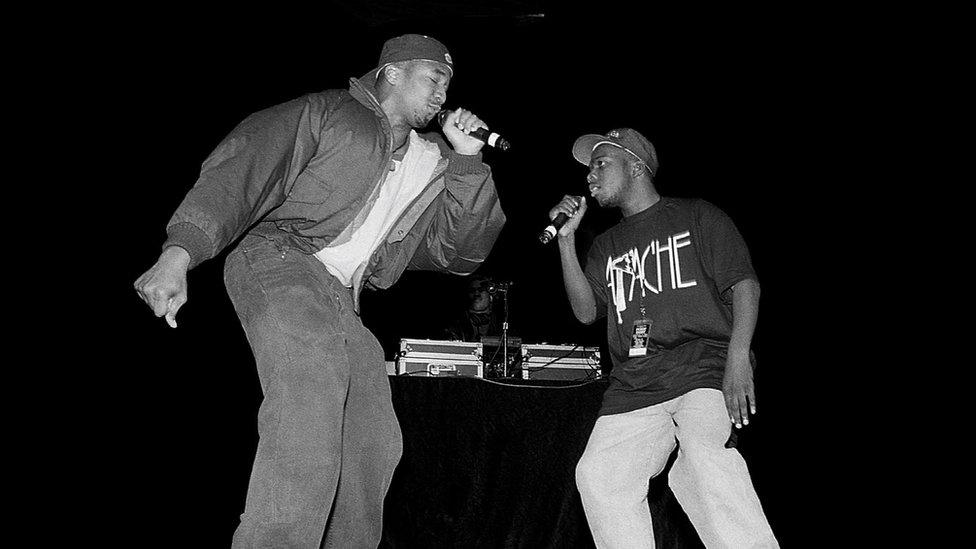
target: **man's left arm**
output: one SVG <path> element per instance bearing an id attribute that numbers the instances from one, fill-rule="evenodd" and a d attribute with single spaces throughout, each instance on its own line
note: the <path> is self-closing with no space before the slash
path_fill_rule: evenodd
<path id="1" fill-rule="evenodd" d="M 474 271 L 487 257 L 505 221 L 505 216 L 501 208 L 489 167 L 481 162 L 480 156 L 465 156 L 452 153 L 451 163 L 445 174 L 445 189 L 435 206 L 434 217 L 420 245 L 410 263 L 410 268 L 416 269 L 445 271 L 455 274 L 468 274 Z"/>
<path id="2" fill-rule="evenodd" d="M 475 114 L 460 108 L 447 117 L 443 131 L 453 150 L 448 152 L 449 164 L 445 172 L 445 189 L 438 204 L 435 217 L 409 267 L 416 269 L 440 270 L 456 274 L 468 274 L 474 271 L 487 257 L 505 222 L 505 217 L 498 199 L 490 167 L 483 163 L 481 152 L 484 143 L 468 135 L 474 129 L 487 127 Z"/>
<path id="3" fill-rule="evenodd" d="M 760 291 L 759 283 L 754 279 L 748 278 L 740 281 L 732 286 L 732 309 L 733 323 L 723 383 L 723 392 L 730 417 L 737 429 L 749 424 L 749 414 L 756 414 L 757 407 L 750 354 L 751 343 L 757 320 Z"/>

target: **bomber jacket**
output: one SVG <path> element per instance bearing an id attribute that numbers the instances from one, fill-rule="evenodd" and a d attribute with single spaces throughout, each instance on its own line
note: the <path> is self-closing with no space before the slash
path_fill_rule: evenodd
<path id="1" fill-rule="evenodd" d="M 246 232 L 260 235 L 282 245 L 311 255 L 331 243 L 345 242 L 364 220 L 392 163 L 392 128 L 366 80 L 351 78 L 349 90 L 329 90 L 312 94 L 254 113 L 238 125 L 204 161 L 199 178 L 167 224 L 167 245 L 184 247 L 190 255 L 190 268 L 216 255 Z M 359 294 L 364 285 L 382 289 L 391 286 L 407 268 L 444 271 L 460 274 L 470 274 L 485 260 L 506 219 L 498 201 L 490 169 L 481 159 L 481 155 L 457 155 L 437 132 L 420 136 L 438 145 L 442 156 L 428 184 L 401 215 L 362 270 L 352 280 L 357 311 Z"/>

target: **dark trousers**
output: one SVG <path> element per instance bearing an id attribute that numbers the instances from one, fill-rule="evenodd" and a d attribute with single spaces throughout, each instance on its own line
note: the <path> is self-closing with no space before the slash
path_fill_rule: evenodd
<path id="1" fill-rule="evenodd" d="M 265 238 L 248 235 L 226 260 L 224 281 L 253 351 L 264 397 L 258 413 L 258 443 L 241 522 L 233 537 L 234 548 L 332 548 L 376 547 L 381 539 L 383 501 L 402 451 L 401 432 L 393 410 L 383 351 L 375 337 L 365 328 L 353 307 L 351 290 L 341 285 L 315 257 L 282 247 Z"/>

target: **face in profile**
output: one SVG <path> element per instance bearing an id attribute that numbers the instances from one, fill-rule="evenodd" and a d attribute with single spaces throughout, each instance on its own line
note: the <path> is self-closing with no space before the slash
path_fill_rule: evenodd
<path id="1" fill-rule="evenodd" d="M 603 207 L 615 207 L 620 205 L 623 194 L 630 180 L 628 176 L 629 162 L 628 153 L 607 143 L 597 147 L 593 152 L 589 165 L 590 171 L 587 177 L 587 183 L 591 196 Z"/>
<path id="2" fill-rule="evenodd" d="M 450 72 L 446 65 L 430 61 L 416 61 L 407 64 L 401 71 L 396 84 L 396 88 L 401 98 L 401 104 L 405 118 L 412 127 L 417 128 L 425 127 L 441 109 L 447 98 L 447 92 L 451 79 Z"/>

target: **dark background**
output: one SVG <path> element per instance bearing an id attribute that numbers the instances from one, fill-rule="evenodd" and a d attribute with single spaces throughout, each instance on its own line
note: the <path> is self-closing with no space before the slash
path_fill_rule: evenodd
<path id="1" fill-rule="evenodd" d="M 484 159 L 492 167 L 508 222 L 481 273 L 515 283 L 510 294 L 511 334 L 533 343 L 601 345 L 605 325 L 581 326 L 573 318 L 562 288 L 557 249 L 535 241 L 550 208 L 565 194 L 584 194 L 586 169 L 569 152 L 577 136 L 627 126 L 639 130 L 655 144 L 661 163 L 657 186 L 663 195 L 704 197 L 729 213 L 748 242 L 763 289 L 757 334 L 759 414 L 739 439 L 771 524 L 784 546 L 802 546 L 830 530 L 854 501 L 836 502 L 833 471 L 851 450 L 835 431 L 848 420 L 840 409 L 841 383 L 822 374 L 850 369 L 844 332 L 828 321 L 825 283 L 844 267 L 827 255 L 844 253 L 843 226 L 823 222 L 845 206 L 837 194 L 825 200 L 823 167 L 844 131 L 825 127 L 836 113 L 830 99 L 844 80 L 822 57 L 834 40 L 820 28 L 825 15 L 812 8 L 779 11 L 739 5 L 714 9 L 634 8 L 606 1 L 575 9 L 535 2 L 320 2 L 302 12 L 248 12 L 242 6 L 221 15 L 157 11 L 130 15 L 124 24 L 104 23 L 85 31 L 84 51 L 70 52 L 83 69 L 63 79 L 77 91 L 75 107 L 65 118 L 76 147 L 87 150 L 75 168 L 93 180 L 85 210 L 89 228 L 74 238 L 98 244 L 98 297 L 83 318 L 85 352 L 105 358 L 84 380 L 98 385 L 78 426 L 93 468 L 77 465 L 113 503 L 103 519 L 113 541 L 127 539 L 121 532 L 159 537 L 161 544 L 193 534 L 195 539 L 227 543 L 241 512 L 256 439 L 255 416 L 261 397 L 250 351 L 222 284 L 223 255 L 198 267 L 189 275 L 189 301 L 179 313 L 177 331 L 153 316 L 132 290 L 132 282 L 156 260 L 167 220 L 195 179 L 201 162 L 238 122 L 253 112 L 304 94 L 339 87 L 375 66 L 383 40 L 409 31 L 430 34 L 448 45 L 457 66 L 447 105 L 468 107 L 514 143 L 507 153 L 485 148 Z M 400 338 L 432 338 L 463 301 L 464 279 L 409 271 L 391 291 L 364 293 L 361 314 L 392 360 Z M 617 214 L 591 207 L 579 237 L 583 253 L 591 238 L 617 221 Z"/>

